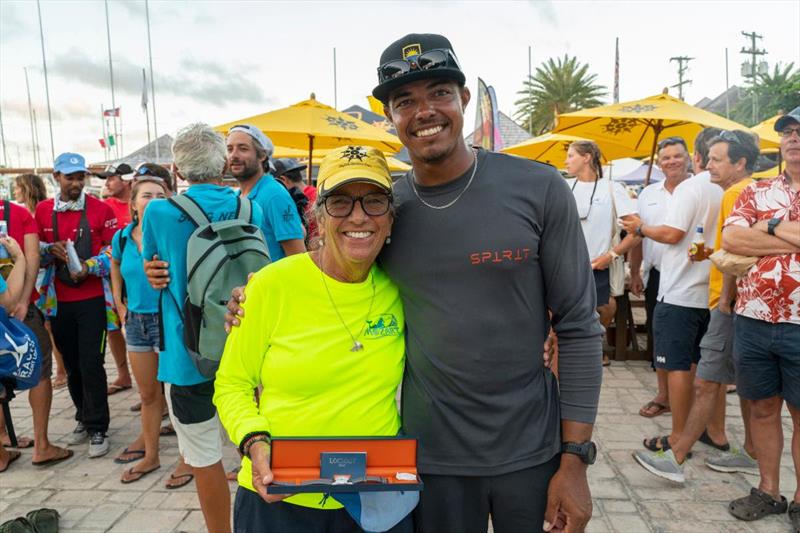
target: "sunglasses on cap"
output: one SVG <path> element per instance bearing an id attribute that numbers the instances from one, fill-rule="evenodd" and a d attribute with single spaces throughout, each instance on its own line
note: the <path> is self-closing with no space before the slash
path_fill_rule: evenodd
<path id="1" fill-rule="evenodd" d="M 657 146 L 658 150 L 660 150 L 667 146 L 670 146 L 680 144 L 688 151 L 688 149 L 685 140 L 681 137 L 675 136 L 671 136 L 673 137 L 668 137 L 659 141 Z"/>
<path id="2" fill-rule="evenodd" d="M 383 83 L 403 76 L 413 71 L 418 70 L 423 71 L 444 68 L 453 68 L 461 70 L 460 64 L 451 50 L 447 49 L 433 49 L 416 56 L 412 56 L 407 59 L 396 59 L 383 64 L 378 69 L 379 83 Z"/>

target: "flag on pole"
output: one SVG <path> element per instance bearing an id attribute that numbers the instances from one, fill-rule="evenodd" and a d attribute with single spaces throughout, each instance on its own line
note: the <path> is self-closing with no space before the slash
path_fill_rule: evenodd
<path id="1" fill-rule="evenodd" d="M 106 117 L 119 117 L 121 108 L 119 107 L 115 107 L 117 108 L 107 109 L 103 111 L 103 116 Z"/>
<path id="2" fill-rule="evenodd" d="M 114 135 L 109 135 L 108 138 L 108 146 L 114 146 L 116 145 L 116 141 Z"/>
<path id="3" fill-rule="evenodd" d="M 615 57 L 614 85 L 613 94 L 614 103 L 619 103 L 619 38 L 616 38 Z"/>
<path id="4" fill-rule="evenodd" d="M 144 68 L 142 70 L 143 79 L 143 83 L 141 101 L 141 105 L 142 109 L 146 114 L 148 105 L 148 92 L 147 87 L 146 72 Z"/>
<path id="5" fill-rule="evenodd" d="M 100 145 L 102 148 L 106 148 L 106 143 L 105 139 L 101 138 L 102 139 L 98 139 L 98 141 Z"/>

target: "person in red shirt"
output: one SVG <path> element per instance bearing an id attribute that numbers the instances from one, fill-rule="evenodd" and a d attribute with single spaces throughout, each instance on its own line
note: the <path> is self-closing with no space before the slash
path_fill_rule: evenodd
<path id="1" fill-rule="evenodd" d="M 68 438 L 69 444 L 78 444 L 90 438 L 89 457 L 98 457 L 108 453 L 109 445 L 106 434 L 109 422 L 109 411 L 107 395 L 107 379 L 104 364 L 106 321 L 104 292 L 101 278 L 86 273 L 84 260 L 97 255 L 103 247 L 109 245 L 117 228 L 117 222 L 111 207 L 83 191 L 88 172 L 83 157 L 72 152 L 59 155 L 54 164 L 54 176 L 60 186 L 55 198 L 43 201 L 37 206 L 35 219 L 39 227 L 39 238 L 47 245 L 45 259 L 54 261 L 57 311 L 52 320 L 52 329 L 55 342 L 62 354 L 67 371 L 69 391 L 76 408 L 77 427 Z M 68 266 L 68 251 L 71 245 L 81 265 L 74 265 L 72 271 Z"/>
<path id="2" fill-rule="evenodd" d="M 134 169 L 126 163 L 122 163 L 116 166 L 110 165 L 103 171 L 95 174 L 106 181 L 105 188 L 109 195 L 103 201 L 110 206 L 116 217 L 118 226 L 121 230 L 131 222 L 130 211 L 131 188 L 134 176 Z M 124 390 L 130 389 L 132 385 L 132 380 L 128 364 L 125 339 L 122 333 L 120 320 L 114 309 L 114 321 L 109 323 L 108 334 L 108 343 L 115 361 L 118 373 L 117 379 L 108 386 L 107 393 L 111 395 Z"/>
<path id="3" fill-rule="evenodd" d="M 25 271 L 22 289 L 17 295 L 16 301 L 9 306 L 9 314 L 22 321 L 33 331 L 37 338 L 42 356 L 41 378 L 39 384 L 30 390 L 28 398 L 33 413 L 34 440 L 19 438 L 18 443 L 20 447 L 34 446 L 33 463 L 42 466 L 62 461 L 73 456 L 71 451 L 52 445 L 48 437 L 48 425 L 52 395 L 52 385 L 50 379 L 52 375 L 52 347 L 49 334 L 44 327 L 44 316 L 34 303 L 38 297 L 35 287 L 40 261 L 38 228 L 31 214 L 25 208 L 7 201 L 0 202 L 0 219 L 6 222 L 8 235 L 20 244 L 25 260 Z M 0 437 L 0 445 L 6 445 L 10 443 L 4 429 L 4 424 L 0 424 L 2 433 Z"/>

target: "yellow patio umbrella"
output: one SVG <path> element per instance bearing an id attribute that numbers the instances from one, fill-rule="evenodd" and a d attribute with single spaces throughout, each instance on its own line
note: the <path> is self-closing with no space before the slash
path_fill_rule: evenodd
<path id="1" fill-rule="evenodd" d="M 774 129 L 774 124 L 783 114 L 778 114 L 758 124 L 750 129 L 759 136 L 761 143 L 761 149 L 769 148 L 780 149 L 780 137 Z M 770 146 L 765 146 L 766 143 L 770 143 Z"/>
<path id="2" fill-rule="evenodd" d="M 558 168 L 563 168 L 565 161 L 568 147 L 572 142 L 586 140 L 587 138 L 549 132 L 525 141 L 519 144 L 501 149 L 502 152 L 511 154 L 553 165 Z M 635 151 L 609 142 L 598 143 L 605 162 L 628 157 L 635 156 Z"/>
<path id="3" fill-rule="evenodd" d="M 607 142 L 631 149 L 636 156 L 649 156 L 651 169 L 658 141 L 666 137 L 679 136 L 691 147 L 697 134 L 705 127 L 716 127 L 728 130 L 738 129 L 747 130 L 745 126 L 715 114 L 690 105 L 667 94 L 661 94 L 634 101 L 614 104 L 558 115 L 553 132 L 588 138 L 600 143 Z M 649 174 L 645 182 L 649 182 Z"/>
<path id="4" fill-rule="evenodd" d="M 312 93 L 310 99 L 302 101 L 288 107 L 265 113 L 232 121 L 215 127 L 218 132 L 225 134 L 229 129 L 238 124 L 250 124 L 259 128 L 277 145 L 291 148 L 304 149 L 309 158 L 313 160 L 313 150 L 321 148 L 331 149 L 349 144 L 373 146 L 387 152 L 395 153 L 402 148 L 402 144 L 396 136 L 317 101 Z"/>
<path id="5" fill-rule="evenodd" d="M 273 158 L 295 158 L 307 163 L 308 153 L 302 150 L 284 147 L 280 146 L 276 146 L 273 153 Z M 411 166 L 404 162 L 391 156 L 391 154 L 384 153 L 390 171 L 395 172 L 404 172 L 410 170 Z M 332 149 L 322 149 L 320 150 L 315 150 L 313 156 L 313 165 L 317 166 L 321 163 L 322 159 L 330 153 Z"/>

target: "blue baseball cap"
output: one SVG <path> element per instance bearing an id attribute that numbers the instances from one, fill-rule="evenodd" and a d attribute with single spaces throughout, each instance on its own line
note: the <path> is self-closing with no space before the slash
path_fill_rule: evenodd
<path id="1" fill-rule="evenodd" d="M 54 172 L 58 172 L 64 174 L 69 174 L 77 172 L 88 172 L 84 157 L 75 153 L 61 153 L 56 159 L 54 163 Z"/>
<path id="2" fill-rule="evenodd" d="M 774 131 L 779 132 L 788 126 L 793 122 L 800 124 L 800 105 L 788 113 L 782 116 L 775 122 L 774 127 Z"/>
<path id="3" fill-rule="evenodd" d="M 263 133 L 260 129 L 252 125 L 246 124 L 232 126 L 228 132 L 228 135 L 236 131 L 240 131 L 247 134 L 267 152 L 267 157 L 270 159 L 274 151 L 274 146 L 270 138 Z"/>

